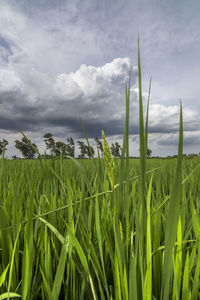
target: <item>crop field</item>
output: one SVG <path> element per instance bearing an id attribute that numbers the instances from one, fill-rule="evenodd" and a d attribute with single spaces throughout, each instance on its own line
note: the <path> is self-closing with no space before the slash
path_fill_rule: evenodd
<path id="1" fill-rule="evenodd" d="M 129 159 L 129 112 L 130 80 L 126 88 L 126 115 L 122 158 L 114 160 L 111 156 L 106 136 L 103 131 L 103 158 L 95 158 L 86 160 L 66 159 L 60 158 L 29 160 L 0 160 L 0 299 L 12 299 L 18 297 L 24 299 L 58 299 L 81 300 L 100 299 L 104 300 L 179 299 L 200 299 L 200 184 L 200 158 L 188 159 L 182 158 L 183 134 L 182 107 L 180 103 L 180 121 L 178 155 L 176 159 L 146 159 L 148 140 L 148 111 L 144 122 L 143 118 L 140 58 L 138 51 L 140 139 L 140 159 Z"/>
<path id="2" fill-rule="evenodd" d="M 173 196 L 173 182 L 176 176 L 176 160 L 149 159 L 147 163 L 147 172 L 144 189 L 145 201 L 145 211 L 140 211 L 140 180 L 137 176 L 140 171 L 139 160 L 130 160 L 129 171 L 130 181 L 117 186 L 120 181 L 120 160 L 115 161 L 114 173 L 115 187 L 112 191 L 103 160 L 86 161 L 78 161 L 78 166 L 69 160 L 48 161 L 43 169 L 39 161 L 1 161 L 1 172 L 0 193 L 1 197 L 0 240 L 1 278 L 0 285 L 1 295 L 9 291 L 16 294 L 23 295 L 23 299 L 60 299 L 78 299 L 152 299 L 161 299 L 161 291 L 166 282 L 165 267 L 170 275 L 169 289 L 167 299 L 199 299 L 200 246 L 199 239 L 200 230 L 199 213 L 200 209 L 199 202 L 200 187 L 198 183 L 200 176 L 200 169 L 195 169 L 199 163 L 199 159 L 183 160 L 182 196 L 180 205 L 177 211 L 170 211 L 170 201 L 176 202 L 178 195 Z M 171 251 L 166 266 L 165 261 L 167 245 Z M 167 237 L 167 233 L 171 239 L 175 235 L 175 242 L 171 244 Z M 178 218 L 178 224 L 175 224 L 175 218 Z"/>

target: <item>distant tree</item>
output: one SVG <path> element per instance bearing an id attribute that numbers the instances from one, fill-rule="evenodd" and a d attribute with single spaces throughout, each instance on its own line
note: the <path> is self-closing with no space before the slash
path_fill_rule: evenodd
<path id="1" fill-rule="evenodd" d="M 55 141 L 52 136 L 54 136 L 50 133 L 46 133 L 43 137 L 44 137 L 44 141 L 46 145 L 46 149 L 48 150 L 49 149 L 51 153 L 51 154 L 56 155 L 55 150 L 56 144 L 55 146 Z"/>
<path id="2" fill-rule="evenodd" d="M 8 149 L 5 147 L 9 144 L 7 140 L 3 139 L 4 140 L 0 141 L 0 155 L 4 154 L 2 155 L 4 156 L 6 150 Z"/>
<path id="3" fill-rule="evenodd" d="M 111 153 L 114 157 L 115 155 L 115 147 L 113 143 L 112 144 L 110 148 Z"/>
<path id="4" fill-rule="evenodd" d="M 116 157 L 121 157 L 122 152 L 122 148 L 120 144 L 117 142 L 116 141 L 115 146 Z"/>
<path id="5" fill-rule="evenodd" d="M 150 157 L 152 154 L 152 150 L 149 148 L 147 148 L 147 157 Z"/>
<path id="6" fill-rule="evenodd" d="M 152 154 L 152 150 L 151 149 L 147 147 L 147 157 L 150 157 Z M 140 148 L 139 151 L 140 153 Z"/>
<path id="7" fill-rule="evenodd" d="M 55 143 L 54 152 L 54 153 L 56 157 L 61 155 L 65 155 L 66 153 L 66 144 L 62 142 L 59 141 Z"/>
<path id="8" fill-rule="evenodd" d="M 15 154 L 14 156 L 13 154 L 12 159 L 18 159 L 18 158 Z"/>
<path id="9" fill-rule="evenodd" d="M 67 139 L 68 144 L 66 144 L 60 141 L 55 142 L 55 141 L 52 134 L 51 133 L 46 133 L 44 136 L 43 135 L 46 146 L 47 151 L 48 149 L 50 150 L 52 155 L 58 156 L 62 154 L 63 155 L 68 155 L 72 157 L 76 156 L 75 155 L 75 145 L 74 141 L 72 137 L 68 138 Z"/>
<path id="10" fill-rule="evenodd" d="M 31 159 L 35 158 L 36 152 L 32 146 L 31 147 L 30 142 L 37 150 L 37 146 L 29 140 L 29 143 L 25 137 L 23 137 L 21 141 L 17 140 L 15 140 L 15 146 L 22 154 L 24 158 Z"/>
<path id="11" fill-rule="evenodd" d="M 97 146 L 97 151 L 101 150 L 100 151 L 102 156 L 103 154 L 103 144 L 99 139 L 98 137 L 95 137 L 95 139 Z"/>
<path id="12" fill-rule="evenodd" d="M 199 155 L 195 153 L 191 153 L 189 154 L 188 154 L 187 158 L 191 159 L 198 156 Z"/>
<path id="13" fill-rule="evenodd" d="M 77 141 L 78 145 L 79 145 L 80 153 L 78 157 L 82 159 L 86 158 L 85 157 L 88 153 L 87 147 L 84 142 L 80 141 Z"/>
<path id="14" fill-rule="evenodd" d="M 121 157 L 122 148 L 117 141 L 116 143 L 115 141 L 115 144 L 112 143 L 111 148 L 110 146 L 111 153 L 115 158 L 120 157 Z"/>
<path id="15" fill-rule="evenodd" d="M 47 159 L 51 159 L 52 157 L 52 156 L 46 153 L 46 150 L 45 153 L 41 155 L 43 159 L 44 158 Z"/>
<path id="16" fill-rule="evenodd" d="M 72 137 L 68 138 L 67 137 L 68 144 L 66 145 L 66 149 L 67 155 L 72 156 L 70 157 L 75 157 L 75 145 L 74 141 Z"/>
<path id="17" fill-rule="evenodd" d="M 94 148 L 91 146 L 86 146 L 86 150 L 88 158 L 92 158 L 92 157 L 94 154 Z"/>

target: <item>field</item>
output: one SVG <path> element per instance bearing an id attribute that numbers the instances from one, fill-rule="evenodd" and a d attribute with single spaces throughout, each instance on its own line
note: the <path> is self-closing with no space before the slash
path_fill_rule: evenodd
<path id="1" fill-rule="evenodd" d="M 104 144 L 104 159 L 81 160 L 60 158 L 14 161 L 2 159 L 0 163 L 0 299 L 20 297 L 24 299 L 65 299 L 74 300 L 107 299 L 111 300 L 172 299 L 200 299 L 200 220 L 199 216 L 200 210 L 199 198 L 200 192 L 200 163 L 198 158 L 188 160 L 182 157 L 183 138 L 182 108 L 180 104 L 180 122 L 178 155 L 177 159 L 146 159 L 148 140 L 148 106 L 145 125 L 143 118 L 140 59 L 138 51 L 140 138 L 140 159 L 129 159 L 129 112 L 130 80 L 126 89 L 126 118 L 122 158 L 114 160 L 111 156 L 106 138 L 102 132 Z"/>

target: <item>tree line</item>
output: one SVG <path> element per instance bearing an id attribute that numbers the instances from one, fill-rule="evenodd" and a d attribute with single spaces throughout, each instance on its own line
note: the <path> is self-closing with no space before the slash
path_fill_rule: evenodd
<path id="1" fill-rule="evenodd" d="M 68 156 L 75 157 L 75 143 L 73 137 L 67 138 L 67 143 L 59 141 L 55 141 L 51 133 L 47 133 L 43 136 L 46 147 L 45 153 L 41 156 L 47 158 L 63 156 Z M 36 158 L 38 149 L 37 145 L 28 140 L 24 137 L 20 140 L 15 140 L 15 148 L 21 152 L 23 158 L 28 159 L 32 159 Z M 86 158 L 90 158 L 94 155 L 95 151 L 93 147 L 86 144 L 82 141 L 77 141 L 78 146 L 80 153 L 77 158 L 85 159 Z M 122 153 L 122 149 L 121 145 L 117 142 L 111 144 L 110 150 L 114 158 L 120 158 Z M 98 137 L 95 137 L 95 140 L 97 148 L 97 152 L 99 157 L 103 157 L 103 145 L 101 141 Z M 6 148 L 9 143 L 5 138 L 0 143 L 0 155 L 5 154 Z M 18 158 L 15 154 L 12 158 L 16 159 Z M 49 151 L 50 155 L 46 153 Z"/>

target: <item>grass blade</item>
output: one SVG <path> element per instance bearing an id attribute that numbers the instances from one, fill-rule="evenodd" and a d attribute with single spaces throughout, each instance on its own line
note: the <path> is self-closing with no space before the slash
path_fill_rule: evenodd
<path id="1" fill-rule="evenodd" d="M 169 210 L 166 224 L 165 243 L 165 247 L 164 264 L 163 268 L 162 289 L 163 293 L 162 295 L 164 300 L 168 300 L 170 297 L 170 281 L 172 274 L 172 267 L 173 269 L 172 260 L 173 248 L 175 243 L 177 231 L 178 221 L 180 209 L 180 204 L 182 193 L 182 162 L 183 140 L 183 131 L 182 110 L 182 106 L 180 102 L 180 117 L 179 134 L 179 138 L 178 155 L 176 173 L 172 191 L 171 198 L 169 204 Z"/>
<path id="2" fill-rule="evenodd" d="M 18 294 L 13 292 L 7 293 L 7 292 L 0 295 L 0 300 L 7 299 L 9 298 L 7 297 L 14 298 L 21 298 L 21 295 Z"/>
<path id="3" fill-rule="evenodd" d="M 4 282 L 6 278 L 7 272 L 10 265 L 10 263 L 9 263 L 2 273 L 0 277 L 0 288 Z"/>
<path id="4" fill-rule="evenodd" d="M 147 267 L 145 279 L 144 288 L 144 299 L 147 300 L 151 300 L 152 296 L 152 255 L 151 236 L 151 213 L 150 209 L 151 195 L 152 184 L 153 176 L 151 176 L 151 180 L 150 180 L 147 198 L 147 216 L 146 235 L 146 253 Z"/>

